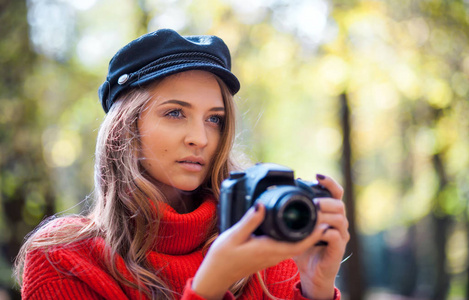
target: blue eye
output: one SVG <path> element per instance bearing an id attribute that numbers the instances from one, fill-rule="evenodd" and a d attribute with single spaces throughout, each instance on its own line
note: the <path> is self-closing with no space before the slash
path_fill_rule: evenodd
<path id="1" fill-rule="evenodd" d="M 181 109 L 174 109 L 176 110 L 172 110 L 166 113 L 166 116 L 173 118 L 180 118 L 182 117 L 182 113 Z"/>
<path id="2" fill-rule="evenodd" d="M 214 123 L 218 125 L 221 125 L 223 123 L 224 119 L 224 117 L 219 115 L 214 115 L 209 117 L 208 121 Z"/>

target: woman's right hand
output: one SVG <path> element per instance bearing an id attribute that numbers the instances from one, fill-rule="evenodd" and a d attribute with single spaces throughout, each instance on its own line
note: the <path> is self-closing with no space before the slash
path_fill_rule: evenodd
<path id="1" fill-rule="evenodd" d="M 241 220 L 232 227 L 221 234 L 214 242 L 207 253 L 193 280 L 192 285 L 193 291 L 208 300 L 219 299 L 223 297 L 230 286 L 239 280 L 256 272 L 275 265 L 282 261 L 294 256 L 298 256 L 320 240 L 324 230 L 329 226 L 326 224 L 321 224 L 316 227 L 311 235 L 301 241 L 295 243 L 278 241 L 266 236 L 254 236 L 252 233 L 263 221 L 265 214 L 265 207 L 261 205 L 255 207 L 251 207 Z"/>

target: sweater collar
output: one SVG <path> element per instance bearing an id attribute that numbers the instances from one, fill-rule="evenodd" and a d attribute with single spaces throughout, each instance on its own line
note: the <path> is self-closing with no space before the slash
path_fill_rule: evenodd
<path id="1" fill-rule="evenodd" d="M 160 223 L 160 227 L 156 249 L 158 252 L 171 255 L 184 255 L 192 252 L 204 244 L 214 225 L 216 210 L 216 203 L 213 197 L 209 197 L 197 208 L 190 213 L 182 214 L 177 213 L 172 207 L 167 204 L 161 204 L 162 216 Z"/>

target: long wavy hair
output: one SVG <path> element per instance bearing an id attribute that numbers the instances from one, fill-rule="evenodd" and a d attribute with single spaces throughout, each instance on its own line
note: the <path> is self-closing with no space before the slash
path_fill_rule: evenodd
<path id="1" fill-rule="evenodd" d="M 160 82 L 155 82 L 150 86 L 133 90 L 123 95 L 115 102 L 106 116 L 100 128 L 97 140 L 95 163 L 95 189 L 93 206 L 85 216 L 75 216 L 81 222 L 60 222 L 61 218 L 55 218 L 40 226 L 30 234 L 22 247 L 16 260 L 14 269 L 16 277 L 21 286 L 26 254 L 30 251 L 37 249 L 47 250 L 58 245 L 65 245 L 88 238 L 99 237 L 104 239 L 110 250 L 104 253 L 104 264 L 110 274 L 120 283 L 137 289 L 152 299 L 174 299 L 174 293 L 166 283 L 164 278 L 159 278 L 146 257 L 147 252 L 153 249 L 157 241 L 161 215 L 154 212 L 159 203 L 166 200 L 163 194 L 149 179 L 140 162 L 140 140 L 137 124 L 138 119 L 146 105 L 151 99 L 149 89 Z M 225 122 L 221 129 L 221 138 L 207 179 L 198 189 L 200 193 L 210 193 L 218 200 L 220 184 L 236 166 L 230 155 L 235 136 L 235 107 L 232 96 L 224 82 L 216 76 L 221 91 L 225 108 Z M 204 247 L 204 254 L 218 234 L 216 227 L 216 216 L 214 216 L 213 223 L 208 233 L 208 238 Z M 118 271 L 116 262 L 117 256 L 121 256 L 132 277 L 131 281 Z M 235 295 L 240 294 L 250 277 L 247 277 L 234 284 L 230 289 Z"/>

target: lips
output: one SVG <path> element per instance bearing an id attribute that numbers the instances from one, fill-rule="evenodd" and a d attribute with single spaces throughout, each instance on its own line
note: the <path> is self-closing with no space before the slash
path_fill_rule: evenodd
<path id="1" fill-rule="evenodd" d="M 195 164 L 202 165 L 204 164 L 198 163 L 200 162 L 188 161 L 178 161 L 178 163 L 190 163 Z"/>
<path id="2" fill-rule="evenodd" d="M 179 163 L 184 163 L 197 164 L 202 166 L 205 165 L 205 160 L 203 158 L 199 157 L 187 157 L 177 161 Z"/>
<path id="3" fill-rule="evenodd" d="M 205 162 L 203 158 L 197 157 L 187 157 L 182 159 L 177 161 L 177 162 L 181 167 L 187 171 L 192 172 L 199 172 L 203 170 L 203 166 L 205 165 Z"/>

